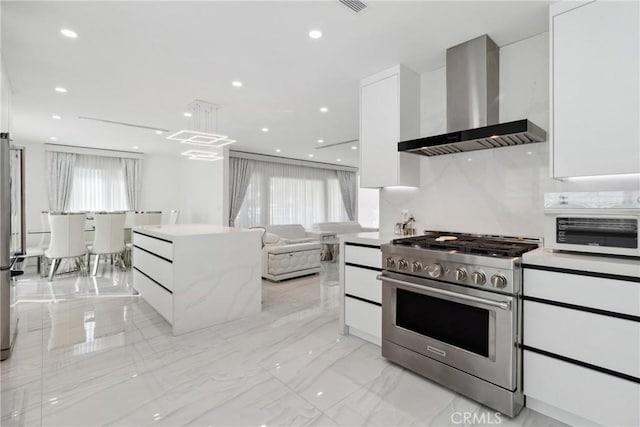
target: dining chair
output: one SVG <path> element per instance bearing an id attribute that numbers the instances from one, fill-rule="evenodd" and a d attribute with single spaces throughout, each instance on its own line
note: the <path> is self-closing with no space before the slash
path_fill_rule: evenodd
<path id="1" fill-rule="evenodd" d="M 161 225 L 162 221 L 162 211 L 146 211 L 142 214 L 146 216 L 146 224 L 144 225 Z"/>
<path id="2" fill-rule="evenodd" d="M 85 268 L 83 260 L 87 250 L 84 238 L 85 213 L 48 213 L 48 220 L 51 233 L 51 238 L 48 249 L 44 253 L 45 257 L 51 261 L 49 272 L 49 281 L 52 281 L 62 259 L 75 258 L 77 264 L 82 272 Z"/>
<path id="3" fill-rule="evenodd" d="M 27 247 L 26 252 L 21 258 L 27 259 L 30 258 L 37 258 L 37 273 L 41 275 L 43 264 L 44 252 L 48 246 L 50 238 L 50 233 L 48 219 L 49 211 L 41 211 L 40 218 L 41 228 L 39 234 L 39 240 L 38 244 L 32 247 Z"/>
<path id="4" fill-rule="evenodd" d="M 134 211 L 132 219 L 132 229 L 131 234 L 136 227 L 151 225 L 161 225 L 162 219 L 162 211 Z M 133 245 L 132 241 L 126 243 L 126 248 L 124 256 L 125 264 L 127 266 L 131 266 L 131 254 Z"/>
<path id="5" fill-rule="evenodd" d="M 93 243 L 89 248 L 87 259 L 87 265 L 91 265 L 91 256 L 96 255 L 91 274 L 96 276 L 101 257 L 106 255 L 119 256 L 122 260 L 122 254 L 125 249 L 124 233 L 125 219 L 126 216 L 124 212 L 116 212 L 114 213 L 94 213 L 94 220 L 95 230 Z"/>

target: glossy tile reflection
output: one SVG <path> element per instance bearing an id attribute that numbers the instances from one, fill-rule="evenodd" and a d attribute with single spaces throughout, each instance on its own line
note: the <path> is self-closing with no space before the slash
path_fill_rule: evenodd
<path id="1" fill-rule="evenodd" d="M 263 282 L 263 312 L 259 315 L 175 337 L 171 335 L 170 327 L 154 310 L 132 293 L 130 274 L 106 268 L 98 278 L 68 276 L 48 283 L 32 275 L 19 282 L 20 312 L 19 334 L 12 358 L 1 364 L 2 426 L 175 425 L 310 425 L 323 426 L 346 425 L 454 425 L 451 416 L 455 411 L 492 412 L 484 407 L 383 360 L 378 347 L 354 337 L 338 335 L 338 287 L 323 287 L 316 276 L 276 284 Z M 554 421 L 526 409 L 516 420 L 505 422 L 514 425 L 558 425 Z"/>

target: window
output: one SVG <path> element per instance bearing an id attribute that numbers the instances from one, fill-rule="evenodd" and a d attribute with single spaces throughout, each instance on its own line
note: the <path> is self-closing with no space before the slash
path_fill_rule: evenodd
<path id="1" fill-rule="evenodd" d="M 118 211 L 130 209 L 126 193 L 126 179 L 121 159 L 113 157 L 82 155 L 77 155 L 74 164 L 69 207 L 69 211 Z"/>
<path id="2" fill-rule="evenodd" d="M 235 222 L 237 227 L 248 227 L 272 224 L 301 224 L 306 227 L 318 222 L 339 221 L 348 221 L 342 198 L 339 183 L 334 170 L 283 164 L 268 162 L 256 161 L 255 166 L 246 195 Z"/>

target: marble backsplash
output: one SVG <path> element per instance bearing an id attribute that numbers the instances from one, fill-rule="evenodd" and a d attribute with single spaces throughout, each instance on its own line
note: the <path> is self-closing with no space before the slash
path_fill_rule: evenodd
<path id="1" fill-rule="evenodd" d="M 541 143 L 525 146 L 481 151 L 421 159 L 421 188 L 383 188 L 380 193 L 380 231 L 391 231 L 395 222 L 400 220 L 400 210 L 407 209 L 415 215 L 418 230 L 428 229 L 516 236 L 541 237 L 543 232 L 544 193 L 549 192 L 626 190 L 637 190 L 640 186 L 640 177 L 633 177 L 578 179 L 561 181 L 549 178 L 548 155 L 548 143 Z"/>

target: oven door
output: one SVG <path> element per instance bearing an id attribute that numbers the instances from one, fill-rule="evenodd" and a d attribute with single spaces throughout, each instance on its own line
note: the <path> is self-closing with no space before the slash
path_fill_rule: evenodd
<path id="1" fill-rule="evenodd" d="M 516 366 L 518 311 L 518 301 L 515 297 L 385 271 L 381 277 L 383 283 L 382 302 L 382 338 L 507 389 L 515 390 L 517 385 Z"/>

